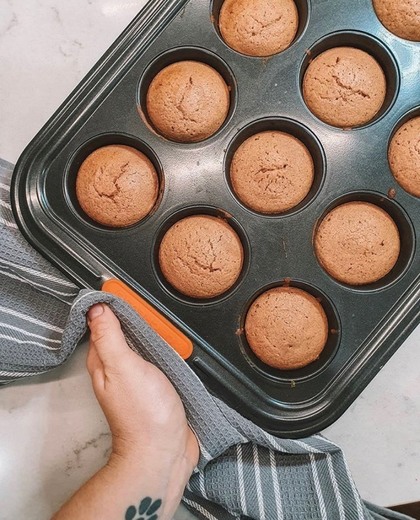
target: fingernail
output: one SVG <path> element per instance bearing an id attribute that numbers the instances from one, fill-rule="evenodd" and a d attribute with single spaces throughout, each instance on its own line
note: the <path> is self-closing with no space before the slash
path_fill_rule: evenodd
<path id="1" fill-rule="evenodd" d="M 94 319 L 100 316 L 104 312 L 104 308 L 102 304 L 96 304 L 90 308 L 87 315 L 88 317 L 88 323 Z"/>

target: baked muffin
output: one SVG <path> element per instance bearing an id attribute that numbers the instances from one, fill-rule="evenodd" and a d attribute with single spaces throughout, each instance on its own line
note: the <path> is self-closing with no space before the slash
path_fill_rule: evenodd
<path id="1" fill-rule="evenodd" d="M 158 199 L 159 183 L 158 175 L 151 161 L 142 153 L 131 147 L 123 145 L 108 145 L 100 148 L 91 153 L 83 162 L 78 172 L 76 180 L 76 196 L 83 211 L 96 222 L 109 227 L 123 227 L 131 225 L 139 221 L 149 214 Z"/>
<path id="2" fill-rule="evenodd" d="M 396 35 L 404 39 L 414 41 L 420 41 L 420 10 L 418 0 L 373 0 L 373 6 L 380 21 L 387 29 Z"/>
<path id="3" fill-rule="evenodd" d="M 307 195 L 312 185 L 314 176 L 314 164 L 310 153 L 300 140 L 290 135 L 279 131 L 265 131 L 252 136 L 242 143 L 236 151 L 233 157 L 230 168 L 230 178 L 233 189 L 237 196 L 246 206 L 260 213 L 269 214 L 283 213 L 300 203 Z"/>
<path id="4" fill-rule="evenodd" d="M 252 304 L 247 314 L 245 322 L 245 333 L 248 344 L 257 357 L 268 365 L 281 370 L 291 370 L 301 368 L 316 360 L 324 348 L 328 338 L 328 321 L 323 307 L 312 295 L 300 289 L 291 287 L 278 287 L 269 290 L 260 295 Z"/>
<path id="5" fill-rule="evenodd" d="M 148 115 L 156 130 L 165 137 L 172 140 L 182 142 L 195 142 L 203 140 L 214 134 L 222 125 L 227 117 L 230 105 L 230 94 L 229 89 L 223 78 L 215 69 L 204 63 L 193 61 L 181 61 L 172 64 L 161 70 L 153 79 L 148 89 L 146 100 Z"/>
<path id="6" fill-rule="evenodd" d="M 174 224 L 165 234 L 159 247 L 159 262 L 162 273 L 168 282 L 181 293 L 192 298 L 204 299 L 219 296 L 232 287 L 237 280 L 241 272 L 243 263 L 243 247 L 237 233 L 222 219 L 207 215 L 194 215 L 183 219 Z"/>
<path id="7" fill-rule="evenodd" d="M 296 35 L 299 22 L 298 12 L 294 0 L 225 0 L 219 13 L 219 28 L 222 36 L 227 45 L 240 53 L 251 56 L 268 56 L 281 52 L 291 45 Z"/>
<path id="8" fill-rule="evenodd" d="M 383 70 L 373 57 L 360 49 L 348 47 L 336 47 L 323 52 L 310 62 L 303 79 L 303 95 L 308 108 L 321 120 L 331 125 L 342 128 L 356 127 L 367 123 L 372 120 L 379 111 L 384 103 L 387 85 Z"/>
<path id="9" fill-rule="evenodd" d="M 355 286 L 369 284 L 379 280 L 391 271 L 398 259 L 400 250 L 400 239 L 398 229 L 392 218 L 384 210 L 373 204 L 366 202 L 353 201 L 343 204 L 330 211 L 322 221 L 316 232 L 314 242 L 317 257 L 324 269 L 336 280 Z"/>
<path id="10" fill-rule="evenodd" d="M 420 197 L 420 116 L 409 120 L 398 129 L 391 140 L 388 152 L 388 157 L 391 170 L 395 178 L 404 190 L 417 197 Z"/>

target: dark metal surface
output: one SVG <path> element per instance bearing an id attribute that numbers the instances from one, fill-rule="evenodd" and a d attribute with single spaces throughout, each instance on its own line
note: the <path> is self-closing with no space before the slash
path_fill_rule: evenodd
<path id="1" fill-rule="evenodd" d="M 394 37 L 376 19 L 370 0 L 328 0 L 297 1 L 301 20 L 297 39 L 288 50 L 267 59 L 245 57 L 231 50 L 220 39 L 215 24 L 221 1 L 151 1 L 25 150 L 15 170 L 13 196 L 14 211 L 22 231 L 31 243 L 81 285 L 100 288 L 104 279 L 115 275 L 148 299 L 194 340 L 195 348 L 190 364 L 214 392 L 266 429 L 284 436 L 302 436 L 326 427 L 346 409 L 420 320 L 420 252 L 418 242 L 420 223 L 420 200 L 403 191 L 393 179 L 386 158 L 390 136 L 409 115 L 420 115 L 420 45 Z M 160 236 L 178 217 L 196 213 L 223 215 L 240 232 L 246 252 L 245 271 L 233 289 L 215 301 L 195 302 L 176 293 L 163 279 L 155 258 Z M 349 200 L 368 200 L 384 208 L 393 216 L 400 230 L 402 245 L 401 255 L 393 271 L 378 283 L 357 289 L 338 284 L 323 271 L 314 254 L 311 238 L 319 220 L 335 204 Z M 241 331 L 247 307 L 263 289 L 284 283 L 285 279 L 319 297 L 326 309 L 332 331 L 326 348 L 319 360 L 298 371 L 280 372 L 265 366 L 251 352 Z M 254 131 L 279 128 L 300 138 L 313 154 L 316 172 L 314 186 L 305 201 L 282 217 L 262 216 L 248 210 L 235 199 L 228 182 L 229 161 L 236 147 Z M 154 213 L 139 224 L 124 230 L 103 229 L 83 215 L 75 196 L 75 178 L 79 164 L 94 148 L 115 142 L 132 145 L 147 153 L 155 163 L 163 179 L 161 197 Z M 227 121 L 217 134 L 199 144 L 172 143 L 155 134 L 144 119 L 144 96 L 152 76 L 165 65 L 183 59 L 196 59 L 210 64 L 222 74 L 231 87 L 232 108 Z M 327 48 L 341 45 L 357 46 L 369 52 L 381 63 L 388 81 L 387 101 L 375 121 L 363 127 L 345 131 L 329 126 L 316 119 L 306 107 L 301 94 L 301 80 L 309 59 Z"/>
<path id="2" fill-rule="evenodd" d="M 420 520 L 420 501 L 418 502 L 409 503 L 395 506 L 389 508 L 397 512 L 407 515 L 412 518 L 415 519 Z"/>

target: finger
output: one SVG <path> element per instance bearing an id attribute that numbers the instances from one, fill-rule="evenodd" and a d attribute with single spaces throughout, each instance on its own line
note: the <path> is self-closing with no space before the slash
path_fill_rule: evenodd
<path id="1" fill-rule="evenodd" d="M 88 323 L 91 333 L 91 341 L 101 362 L 105 368 L 115 368 L 122 360 L 127 353 L 131 351 L 127 344 L 121 328 L 120 323 L 109 307 L 103 304 L 96 304 L 88 311 Z"/>
<path id="2" fill-rule="evenodd" d="M 89 341 L 89 348 L 86 363 L 89 374 L 91 378 L 93 388 L 98 398 L 99 398 L 98 392 L 104 389 L 105 383 L 105 377 L 104 368 L 102 363 L 99 357 L 92 341 Z"/>
<path id="3" fill-rule="evenodd" d="M 95 394 L 96 395 L 99 400 L 100 398 L 101 393 L 105 388 L 105 384 L 106 378 L 104 369 L 100 366 L 96 366 L 98 367 L 94 367 L 90 373 L 92 384 Z"/>
<path id="4" fill-rule="evenodd" d="M 93 372 L 97 369 L 99 369 L 103 370 L 103 365 L 99 357 L 92 341 L 90 341 L 89 344 L 88 352 L 86 361 L 87 369 L 91 377 L 92 377 Z"/>

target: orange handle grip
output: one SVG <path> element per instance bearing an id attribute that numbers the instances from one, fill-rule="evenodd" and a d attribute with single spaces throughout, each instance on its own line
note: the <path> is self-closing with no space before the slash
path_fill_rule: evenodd
<path id="1" fill-rule="evenodd" d="M 155 331 L 161 337 L 184 359 L 188 359 L 191 355 L 193 351 L 193 344 L 191 340 L 178 329 L 173 324 L 146 301 L 125 284 L 117 279 L 111 279 L 104 282 L 101 290 L 111 293 L 129 303 L 138 313 Z"/>

